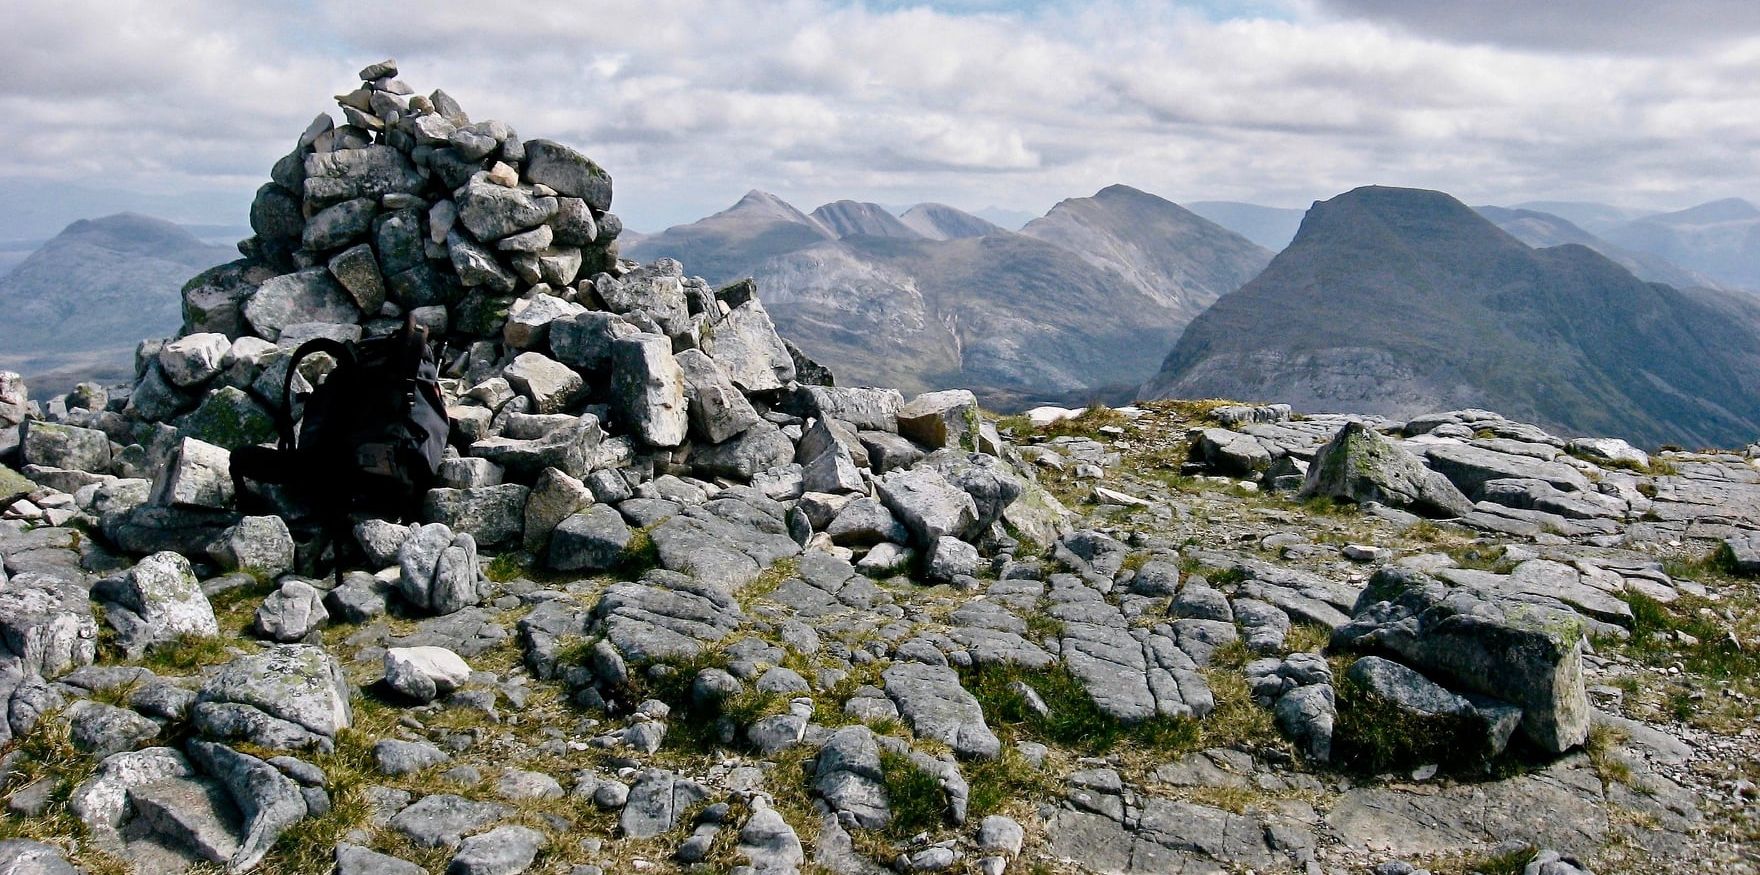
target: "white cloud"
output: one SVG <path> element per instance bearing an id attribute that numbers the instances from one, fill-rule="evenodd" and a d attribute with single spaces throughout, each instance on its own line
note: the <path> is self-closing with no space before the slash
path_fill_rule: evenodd
<path id="1" fill-rule="evenodd" d="M 713 212 L 754 186 L 778 192 L 806 208 L 843 196 L 897 203 L 926 200 L 1038 210 L 1120 180 L 1180 200 L 1231 198 L 1297 206 L 1369 182 L 1442 188 L 1475 203 L 1573 197 L 1668 208 L 1728 195 L 1760 196 L 1759 43 L 1750 16 L 1738 10 L 1710 29 L 1680 15 L 1626 17 L 1568 2 L 1592 37 L 1560 35 L 1556 11 L 1463 15 L 1460 4 L 1391 4 L 1376 0 L 1273 0 L 1241 18 L 1143 0 L 1020 7 L 984 0 L 947 9 L 820 0 L 524 1 L 503 14 L 464 0 L 362 7 L 342 0 L 268 6 L 201 0 L 153 4 L 80 0 L 17 10 L 0 40 L 0 110 L 10 122 L 0 154 L 0 179 L 57 178 L 138 191 L 173 187 L 236 192 L 237 213 L 213 221 L 242 221 L 247 197 L 308 121 L 367 62 L 395 54 L 415 88 L 445 87 L 477 118 L 502 118 L 525 134 L 576 143 L 615 174 L 618 209 L 633 227 L 652 228 Z M 1675 34 L 1695 54 L 1677 59 L 1630 35 L 1635 28 Z"/>

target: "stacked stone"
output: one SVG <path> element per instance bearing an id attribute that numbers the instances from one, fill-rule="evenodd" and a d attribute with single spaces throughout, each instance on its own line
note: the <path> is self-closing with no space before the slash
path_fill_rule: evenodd
<path id="1" fill-rule="evenodd" d="M 439 484 L 424 499 L 425 532 L 375 527 L 367 555 L 404 566 L 397 588 L 416 607 L 445 614 L 487 595 L 476 576 L 476 550 L 522 551 L 558 570 L 594 572 L 622 565 L 636 532 L 737 486 L 759 501 L 779 502 L 777 528 L 798 549 L 816 544 L 881 575 L 918 568 L 937 580 L 967 580 L 980 563 L 977 546 L 1008 547 L 1005 522 L 1044 545 L 1060 534 L 1054 500 L 1007 512 L 1034 475 L 979 418 L 976 398 L 964 390 L 929 393 L 909 401 L 894 390 L 831 387 L 828 373 L 780 339 L 750 280 L 716 290 L 669 258 L 645 266 L 619 260 L 610 174 L 573 148 L 545 139 L 523 140 L 503 122 L 473 121 L 445 91 L 417 96 L 388 61 L 361 70 L 362 87 L 338 97 L 344 123 L 319 115 L 258 190 L 241 259 L 200 274 L 183 289 L 185 324 L 179 337 L 142 343 L 134 386 L 99 401 L 68 396 L 59 416 L 28 420 L 20 431 L 20 461 L 31 480 L 74 493 L 118 548 L 136 555 L 164 549 L 211 558 L 224 569 L 252 567 L 268 536 L 279 571 L 293 566 L 287 526 L 234 515 L 229 451 L 275 439 L 274 413 L 294 350 L 309 338 L 358 339 L 388 334 L 412 317 L 442 343 L 442 386 L 454 432 Z M 757 573 L 757 558 L 710 562 L 699 541 L 753 536 L 680 522 L 656 539 L 666 568 L 734 584 Z M 313 593 L 283 593 L 258 626 L 270 638 L 295 642 L 322 620 Z M 318 382 L 332 362 L 321 354 L 300 362 L 296 392 Z M 780 550 L 747 546 L 743 555 L 773 560 Z"/>

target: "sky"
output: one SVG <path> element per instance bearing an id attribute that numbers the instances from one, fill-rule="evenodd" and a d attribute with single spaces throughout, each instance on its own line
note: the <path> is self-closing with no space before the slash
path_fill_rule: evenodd
<path id="1" fill-rule="evenodd" d="M 921 201 L 1040 214 L 1058 201 L 1122 182 L 1177 201 L 1234 200 L 1297 208 L 1366 183 L 1443 189 L 1472 204 L 1554 200 L 1602 201 L 1641 210 L 1675 209 L 1722 197 L 1760 198 L 1760 4 L 1749 0 L 1211 0 L 1188 2 L 1013 0 L 636 0 L 519 0 L 515 3 L 322 0 L 0 0 L 6 7 L 0 41 L 0 238 L 51 234 L 70 219 L 133 208 L 187 222 L 244 225 L 251 194 L 316 113 L 331 111 L 361 66 L 391 55 L 417 91 L 445 88 L 472 116 L 575 145 L 612 172 L 615 207 L 630 228 L 652 231 L 721 210 L 755 187 L 807 208 L 842 197 L 902 206 Z"/>

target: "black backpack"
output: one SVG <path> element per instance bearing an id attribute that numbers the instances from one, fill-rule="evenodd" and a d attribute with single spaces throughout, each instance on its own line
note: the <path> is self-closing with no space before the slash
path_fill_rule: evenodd
<path id="1" fill-rule="evenodd" d="M 328 531 L 339 554 L 352 516 L 362 514 L 405 521 L 419 519 L 423 497 L 435 481 L 451 428 L 438 383 L 438 366 L 427 342 L 427 331 L 409 318 L 398 332 L 353 343 L 324 338 L 304 342 L 294 352 L 284 380 L 281 404 L 267 404 L 276 414 L 279 448 L 244 447 L 232 452 L 231 471 L 241 513 L 250 499 L 244 481 L 279 484 Z M 295 440 L 292 387 L 301 360 L 319 352 L 333 357 L 336 367 L 305 397 Z"/>

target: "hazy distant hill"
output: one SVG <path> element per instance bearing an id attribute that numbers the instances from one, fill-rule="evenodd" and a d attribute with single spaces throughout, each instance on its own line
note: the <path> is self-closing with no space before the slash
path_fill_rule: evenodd
<path id="1" fill-rule="evenodd" d="M 828 229 L 776 196 L 753 189 L 730 208 L 693 223 L 669 228 L 633 241 L 619 241 L 624 257 L 645 261 L 664 256 L 680 259 L 694 273 L 719 284 L 747 276 L 755 264 L 775 255 L 795 251 L 835 237 Z"/>
<path id="2" fill-rule="evenodd" d="M 1603 234 L 1608 230 L 1642 216 L 1643 212 L 1598 202 L 1556 201 L 1531 201 L 1515 204 L 1513 208 L 1541 212 L 1560 217 L 1593 234 Z"/>
<path id="3" fill-rule="evenodd" d="M 861 235 L 886 237 L 915 238 L 922 236 L 880 205 L 849 200 L 842 200 L 816 208 L 809 216 L 835 236 L 841 238 Z"/>
<path id="4" fill-rule="evenodd" d="M 1068 199 L 1057 204 L 1045 216 L 1027 224 L 1020 233 L 1072 250 L 1095 266 L 1117 272 L 1137 286 L 1140 292 L 1170 309 L 1182 324 L 1259 272 L 1270 260 L 1272 252 L 1170 201 L 1127 186 L 1113 184 L 1089 198 Z"/>
<path id="5" fill-rule="evenodd" d="M 28 376 L 55 369 L 93 365 L 132 366 L 132 349 L 141 338 L 171 335 L 181 326 L 181 287 L 196 272 L 238 257 L 235 249 L 206 244 L 176 224 L 150 217 L 126 213 L 97 219 L 76 221 L 43 245 L 0 280 L 0 367 L 24 371 Z"/>
<path id="6" fill-rule="evenodd" d="M 701 221 L 646 237 L 625 251 L 634 258 L 679 257 L 718 284 L 749 274 L 758 279 L 765 303 L 786 335 L 848 382 L 893 385 L 910 390 L 970 385 L 998 405 L 1028 400 L 1083 401 L 1109 391 L 1126 392 L 1154 372 L 1162 353 L 1194 314 L 1256 273 L 1271 255 L 1248 241 L 1157 197 L 1115 186 L 1090 197 L 1063 202 L 1020 234 L 1000 230 L 972 216 L 941 205 L 922 205 L 906 213 L 913 223 L 947 239 L 911 229 L 911 235 L 855 233 L 836 238 L 829 229 L 888 228 L 868 205 L 839 202 L 806 215 L 773 196 L 754 191 L 733 208 Z"/>
<path id="7" fill-rule="evenodd" d="M 1506 232 L 1532 247 L 1542 248 L 1573 243 L 1589 247 L 1631 271 L 1635 276 L 1646 281 L 1664 283 L 1680 288 L 1695 287 L 1718 287 L 1718 283 L 1706 276 L 1685 269 L 1657 255 L 1629 250 L 1611 243 L 1558 216 L 1535 210 L 1480 206 L 1473 209 Z"/>
<path id="8" fill-rule="evenodd" d="M 977 216 L 947 205 L 935 203 L 922 203 L 912 207 L 899 217 L 900 221 L 921 236 L 932 240 L 942 240 L 982 236 L 1004 230 L 997 225 Z"/>
<path id="9" fill-rule="evenodd" d="M 1607 230 L 1602 235 L 1611 242 L 1632 250 L 1654 254 L 1727 285 L 1760 291 L 1760 209 L 1745 200 L 1731 198 L 1700 205 L 1686 210 L 1649 216 Z"/>
<path id="10" fill-rule="evenodd" d="M 1223 201 L 1199 201 L 1182 204 L 1190 211 L 1230 230 L 1273 252 L 1282 250 L 1292 240 L 1300 224 L 1305 211 L 1299 209 L 1268 207 L 1254 204 Z"/>
<path id="11" fill-rule="evenodd" d="M 1580 244 L 1533 250 L 1444 193 L 1370 186 L 1314 205 L 1293 242 L 1258 277 L 1192 322 L 1145 393 L 1159 397 L 1223 397 L 1285 401 L 1309 411 L 1349 411 L 1397 416 L 1468 406 L 1492 407 L 1567 432 L 1621 435 L 1648 444 L 1741 445 L 1760 433 L 1760 302 L 1750 295 L 1647 283 Z"/>

